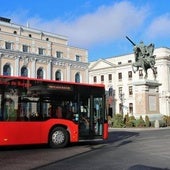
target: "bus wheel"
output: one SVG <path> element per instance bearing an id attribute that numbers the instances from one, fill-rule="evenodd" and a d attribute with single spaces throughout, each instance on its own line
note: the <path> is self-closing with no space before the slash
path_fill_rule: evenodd
<path id="1" fill-rule="evenodd" d="M 68 132 L 65 128 L 61 127 L 56 127 L 51 131 L 50 135 L 49 142 L 50 147 L 55 148 L 59 148 L 64 147 L 68 144 L 69 140 L 69 136 Z"/>

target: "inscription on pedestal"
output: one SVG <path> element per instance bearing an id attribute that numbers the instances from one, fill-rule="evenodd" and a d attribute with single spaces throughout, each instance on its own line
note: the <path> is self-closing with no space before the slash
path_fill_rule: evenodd
<path id="1" fill-rule="evenodd" d="M 139 114 L 143 115 L 150 114 L 160 114 L 159 109 L 159 95 L 158 88 L 161 84 L 155 81 L 143 80 L 134 83 L 135 89 L 135 114 Z"/>
<path id="2" fill-rule="evenodd" d="M 156 112 L 157 111 L 157 107 L 158 103 L 157 104 L 156 96 L 150 95 L 149 96 L 149 112 Z"/>

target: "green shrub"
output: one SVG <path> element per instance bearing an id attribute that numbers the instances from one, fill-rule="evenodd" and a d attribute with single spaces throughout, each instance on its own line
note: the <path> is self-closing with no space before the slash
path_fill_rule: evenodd
<path id="1" fill-rule="evenodd" d="M 127 124 L 125 123 L 129 121 L 129 115 L 127 113 L 124 118 L 124 123 Z"/>
<path id="2" fill-rule="evenodd" d="M 123 116 L 122 114 L 115 114 L 113 118 L 113 127 L 116 128 L 120 128 L 125 127 Z"/>
<path id="3" fill-rule="evenodd" d="M 166 124 L 166 126 L 170 126 L 170 116 L 168 116 L 164 115 L 163 118 L 163 120 Z"/>
<path id="4" fill-rule="evenodd" d="M 134 116 L 132 116 L 128 117 L 128 121 L 127 119 L 125 126 L 126 124 L 126 127 L 135 127 L 135 120 L 136 120 Z"/>
<path id="5" fill-rule="evenodd" d="M 167 126 L 170 126 L 170 116 L 168 116 L 167 121 Z"/>
<path id="6" fill-rule="evenodd" d="M 154 127 L 155 125 L 155 121 L 154 120 L 150 121 L 151 123 L 151 127 Z"/>
<path id="7" fill-rule="evenodd" d="M 128 126 L 127 125 L 129 121 L 129 115 L 127 113 L 124 118 L 124 123 L 127 128 Z"/>
<path id="8" fill-rule="evenodd" d="M 151 125 L 151 123 L 148 116 L 146 114 L 145 119 L 145 123 L 146 127 L 150 127 Z"/>
<path id="9" fill-rule="evenodd" d="M 145 122 L 142 117 L 141 115 L 140 118 L 135 121 L 135 127 L 145 127 Z"/>
<path id="10" fill-rule="evenodd" d="M 159 126 L 162 127 L 166 127 L 167 126 L 167 122 L 164 120 L 159 120 Z"/>
<path id="11" fill-rule="evenodd" d="M 135 120 L 136 120 L 134 116 L 130 116 L 130 120 L 134 121 Z"/>

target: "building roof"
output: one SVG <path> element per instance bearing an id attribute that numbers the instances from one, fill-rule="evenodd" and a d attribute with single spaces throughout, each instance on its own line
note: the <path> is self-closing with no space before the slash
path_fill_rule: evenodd
<path id="1" fill-rule="evenodd" d="M 20 29 L 32 32 L 34 33 L 43 34 L 57 38 L 62 39 L 67 41 L 68 39 L 68 37 L 61 35 L 56 34 L 44 31 L 33 28 L 30 27 L 28 23 L 27 26 L 20 25 L 13 23 L 11 23 L 11 20 L 7 18 L 1 17 L 0 18 L 0 24 L 5 26 L 12 27 L 16 29 Z"/>

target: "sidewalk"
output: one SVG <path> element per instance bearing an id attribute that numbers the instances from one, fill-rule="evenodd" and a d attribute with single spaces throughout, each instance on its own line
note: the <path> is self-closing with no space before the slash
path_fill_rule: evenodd
<path id="1" fill-rule="evenodd" d="M 146 128 L 148 127 L 140 128 L 134 128 L 136 127 L 132 128 L 113 128 L 109 127 L 109 132 L 116 131 L 141 131 L 154 130 L 165 130 L 169 129 L 170 131 L 170 126 L 166 127 L 161 127 L 157 128 L 153 127 L 150 127 Z"/>

